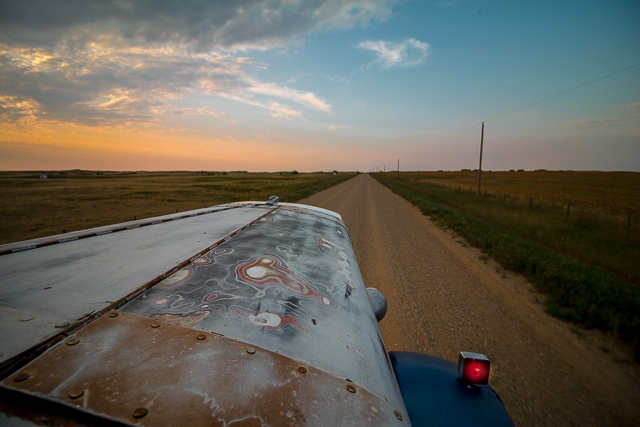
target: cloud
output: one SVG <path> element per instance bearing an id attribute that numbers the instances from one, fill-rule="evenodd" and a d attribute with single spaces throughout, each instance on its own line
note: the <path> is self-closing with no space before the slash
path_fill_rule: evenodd
<path id="1" fill-rule="evenodd" d="M 258 1 L 254 0 L 223 2 L 156 0 L 80 2 L 69 0 L 0 1 L 0 123 L 26 126 L 45 121 L 55 121 L 87 126 L 126 126 L 134 124 L 157 122 L 170 111 L 179 112 L 174 103 L 192 93 L 202 93 L 221 96 L 268 110 L 272 117 L 289 119 L 302 116 L 302 112 L 271 99 L 276 98 L 330 114 L 331 104 L 312 92 L 261 81 L 255 75 L 269 66 L 246 56 L 251 49 L 285 48 L 304 42 L 304 37 L 314 32 L 345 29 L 389 18 L 395 1 L 385 0 Z"/>
<path id="2" fill-rule="evenodd" d="M 626 115 L 628 116 L 615 117 L 600 119 L 593 119 L 583 120 L 576 122 L 572 122 L 553 125 L 556 126 L 561 126 L 565 129 L 581 129 L 597 127 L 610 126 L 614 126 L 619 124 L 622 122 L 630 120 L 638 119 L 640 116 L 634 115 L 635 116 Z"/>
<path id="3" fill-rule="evenodd" d="M 314 109 L 323 111 L 329 113 L 331 109 L 331 105 L 327 104 L 324 100 L 317 98 L 312 92 L 306 92 L 285 87 L 280 87 L 271 83 L 264 83 L 254 82 L 247 90 L 248 92 L 266 95 L 270 95 L 280 97 Z"/>
<path id="4" fill-rule="evenodd" d="M 201 107 L 196 107 L 174 108 L 161 108 L 154 110 L 154 114 L 161 115 L 182 115 L 186 116 L 190 115 L 205 116 L 220 117 L 228 115 L 232 113 L 224 112 L 219 112 L 211 107 L 209 106 L 205 106 Z"/>
<path id="5" fill-rule="evenodd" d="M 345 29 L 387 19 L 392 13 L 393 0 L 368 0 L 276 1 L 252 0 L 228 1 L 166 0 L 138 0 L 134 1 L 108 0 L 81 2 L 70 0 L 20 0 L 0 2 L 0 42 L 9 39 L 30 45 L 45 45 L 49 42 L 58 42 L 72 33 L 82 33 L 89 27 L 92 34 L 115 34 L 131 42 L 188 45 L 201 53 L 216 49 L 234 50 L 267 49 L 286 46 L 296 39 L 317 31 L 326 30 Z"/>
<path id="6" fill-rule="evenodd" d="M 357 47 L 363 49 L 372 51 L 376 54 L 377 58 L 374 63 L 379 65 L 383 68 L 408 67 L 418 65 L 423 62 L 428 55 L 430 47 L 429 44 L 412 38 L 409 38 L 399 43 L 395 43 L 386 41 L 364 41 L 358 44 Z"/>
<path id="7" fill-rule="evenodd" d="M 157 115 L 171 108 L 172 101 L 179 99 L 194 91 L 211 93 L 222 92 L 228 93 L 241 92 L 247 88 L 246 73 L 253 64 L 245 58 L 239 58 L 226 54 L 184 54 L 177 48 L 165 46 L 150 50 L 145 50 L 126 44 L 119 38 L 111 37 L 71 49 L 64 45 L 58 45 L 48 49 L 0 46 L 0 99 L 3 107 L 0 111 L 0 121 L 10 123 L 23 123 L 46 120 L 93 126 L 150 122 L 157 119 Z"/>
<path id="8" fill-rule="evenodd" d="M 223 95 L 226 97 L 235 101 L 243 103 L 265 109 L 271 111 L 270 115 L 275 118 L 289 119 L 292 117 L 297 117 L 301 118 L 303 114 L 299 111 L 293 110 L 288 107 L 273 101 L 267 104 L 256 101 L 252 99 L 240 96 L 235 96 Z"/>
<path id="9" fill-rule="evenodd" d="M 635 110 L 640 109 L 640 102 L 635 102 L 637 103 L 632 103 L 616 107 L 617 110 Z"/>
<path id="10" fill-rule="evenodd" d="M 327 129 L 327 131 L 332 132 L 337 131 L 339 130 L 348 128 L 348 126 L 343 125 L 340 125 L 336 126 L 329 126 Z"/>

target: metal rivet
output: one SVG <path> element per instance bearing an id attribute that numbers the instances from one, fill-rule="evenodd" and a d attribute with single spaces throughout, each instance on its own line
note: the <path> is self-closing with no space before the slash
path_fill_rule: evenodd
<path id="1" fill-rule="evenodd" d="M 70 346 L 73 346 L 79 343 L 81 341 L 77 339 L 72 339 L 66 342 L 66 344 Z"/>
<path id="2" fill-rule="evenodd" d="M 119 313 L 115 312 L 113 312 L 109 314 L 109 317 L 114 318 L 119 316 Z"/>
<path id="3" fill-rule="evenodd" d="M 394 413 L 397 418 L 401 421 L 403 420 L 403 416 L 402 415 L 399 411 L 395 410 Z"/>
<path id="4" fill-rule="evenodd" d="M 147 415 L 148 413 L 148 409 L 143 407 L 138 407 L 140 408 L 135 409 L 132 415 L 135 418 L 141 418 Z"/>
<path id="5" fill-rule="evenodd" d="M 348 386 L 347 384 L 347 390 L 352 393 L 356 393 L 356 389 L 353 385 L 349 384 Z"/>
<path id="6" fill-rule="evenodd" d="M 25 373 L 20 373 L 14 378 L 14 382 L 21 382 L 27 380 L 30 376 L 29 374 Z"/>
<path id="7" fill-rule="evenodd" d="M 199 340 L 204 340 L 206 339 L 206 335 L 204 334 L 199 334 L 195 337 Z"/>
<path id="8" fill-rule="evenodd" d="M 298 366 L 298 370 L 300 373 L 304 373 L 303 374 L 307 372 L 307 368 L 303 367 L 304 366 L 300 366 L 299 368 Z"/>
<path id="9" fill-rule="evenodd" d="M 83 396 L 84 394 L 84 390 L 80 389 L 81 390 L 73 390 L 69 393 L 69 397 L 72 399 L 77 399 Z"/>
<path id="10" fill-rule="evenodd" d="M 157 323 L 153 323 L 152 325 L 151 323 L 151 328 L 159 328 L 160 326 L 161 325 Z"/>
<path id="11" fill-rule="evenodd" d="M 63 323 L 59 323 L 55 325 L 55 328 L 64 328 L 68 326 L 69 326 L 69 322 L 61 322 Z"/>
<path id="12" fill-rule="evenodd" d="M 257 351 L 253 348 L 251 347 L 246 350 L 248 354 L 253 354 Z"/>

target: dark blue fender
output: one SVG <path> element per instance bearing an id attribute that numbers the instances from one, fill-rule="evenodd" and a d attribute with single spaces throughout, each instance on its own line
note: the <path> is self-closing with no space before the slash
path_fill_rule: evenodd
<path id="1" fill-rule="evenodd" d="M 434 356 L 412 352 L 392 351 L 389 355 L 413 427 L 426 426 L 456 426 L 460 425 L 487 426 L 514 426 L 498 395 L 489 385 L 479 386 L 463 384 L 457 377 L 457 366 L 454 362 Z"/>

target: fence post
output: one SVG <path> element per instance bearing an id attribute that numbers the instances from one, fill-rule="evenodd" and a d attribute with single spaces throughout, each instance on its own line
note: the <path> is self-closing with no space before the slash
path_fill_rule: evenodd
<path id="1" fill-rule="evenodd" d="M 531 208 L 532 204 L 533 198 L 530 198 L 530 203 L 529 205 Z"/>

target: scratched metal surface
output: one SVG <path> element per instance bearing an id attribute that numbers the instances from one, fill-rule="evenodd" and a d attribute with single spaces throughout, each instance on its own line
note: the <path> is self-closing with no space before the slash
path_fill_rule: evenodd
<path id="1" fill-rule="evenodd" d="M 347 379 L 390 403 L 404 413 L 404 406 L 366 291 L 345 226 L 337 217 L 298 206 L 284 206 L 253 224 L 242 233 L 206 254 L 121 308 L 125 312 L 198 330 L 215 332 L 298 360 L 342 379 Z"/>
<path id="2" fill-rule="evenodd" d="M 264 205 L 264 202 L 242 202 L 215 206 L 189 211 L 149 218 L 147 218 L 83 230 L 72 231 L 61 234 L 0 245 L 0 256 L 20 251 L 34 249 L 40 247 L 77 240 L 104 234 L 153 225 L 163 222 L 173 221 L 195 216 L 205 215 L 221 211 L 251 204 L 260 204 Z"/>
<path id="3" fill-rule="evenodd" d="M 408 418 L 394 414 L 396 409 L 387 401 L 353 384 L 310 366 L 275 353 L 215 334 L 202 332 L 133 315 L 113 311 L 110 316 L 103 316 L 19 371 L 4 380 L 2 386 L 55 401 L 131 425 L 156 426 L 188 425 L 193 426 L 227 425 L 280 426 L 294 425 L 327 426 L 354 425 L 387 426 L 409 426 Z"/>
<path id="4" fill-rule="evenodd" d="M 197 215 L 201 210 L 144 220 L 152 222 L 169 218 L 180 219 L 126 230 L 0 256 L 0 358 L 1 363 L 53 336 L 86 314 L 102 309 L 206 248 L 238 228 L 269 212 L 270 207 L 244 207 L 238 204 L 236 208 L 185 218 L 178 218 L 192 214 Z"/>

